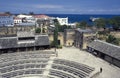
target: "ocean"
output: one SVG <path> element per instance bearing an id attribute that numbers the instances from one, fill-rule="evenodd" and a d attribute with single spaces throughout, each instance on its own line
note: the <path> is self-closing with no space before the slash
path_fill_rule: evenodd
<path id="1" fill-rule="evenodd" d="M 90 24 L 91 24 L 90 17 L 99 18 L 103 18 L 107 19 L 111 18 L 115 16 L 120 16 L 120 15 L 91 15 L 77 14 L 45 14 L 52 17 L 63 17 L 61 18 L 66 17 L 68 17 L 68 22 L 71 23 L 83 21 L 83 20 L 89 23 Z"/>

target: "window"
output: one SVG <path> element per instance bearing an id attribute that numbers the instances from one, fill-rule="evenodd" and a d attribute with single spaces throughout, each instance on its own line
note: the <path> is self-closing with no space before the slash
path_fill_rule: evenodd
<path id="1" fill-rule="evenodd" d="M 35 37 L 21 37 L 19 38 L 17 39 L 19 40 L 35 40 Z"/>

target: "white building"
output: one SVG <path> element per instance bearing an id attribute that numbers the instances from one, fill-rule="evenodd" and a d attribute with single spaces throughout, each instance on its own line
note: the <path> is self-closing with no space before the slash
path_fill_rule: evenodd
<path id="1" fill-rule="evenodd" d="M 21 15 L 17 15 L 14 19 L 14 23 L 17 25 L 26 25 L 27 27 L 27 25 L 31 26 L 35 25 L 36 20 L 35 19 L 32 15 L 27 15 L 19 14 Z"/>
<path id="2" fill-rule="evenodd" d="M 72 28 L 76 28 L 76 23 L 68 23 L 68 26 L 71 26 Z"/>
<path id="3" fill-rule="evenodd" d="M 14 17 L 14 24 L 17 24 L 15 25 L 22 23 L 22 18 Z"/>
<path id="4" fill-rule="evenodd" d="M 2 13 L 0 13 L 0 26 L 14 26 L 13 16 L 8 14 Z"/>
<path id="5" fill-rule="evenodd" d="M 38 20 L 42 22 L 41 25 L 44 23 L 46 25 L 50 24 L 51 22 L 52 24 L 52 18 L 46 15 L 43 14 L 40 14 L 32 16 L 34 17 L 36 21 L 36 25 L 39 26 L 37 22 Z"/>
<path id="6" fill-rule="evenodd" d="M 23 22 L 31 23 L 35 23 L 35 18 L 31 15 L 25 15 L 21 14 L 16 16 L 19 18 L 22 18 L 23 20 Z"/>
<path id="7" fill-rule="evenodd" d="M 68 25 L 68 17 L 64 18 L 60 18 L 58 17 L 56 18 L 60 24 L 61 25 Z"/>
<path id="8" fill-rule="evenodd" d="M 32 18 L 32 15 L 25 15 L 21 14 L 16 16 L 19 18 Z"/>

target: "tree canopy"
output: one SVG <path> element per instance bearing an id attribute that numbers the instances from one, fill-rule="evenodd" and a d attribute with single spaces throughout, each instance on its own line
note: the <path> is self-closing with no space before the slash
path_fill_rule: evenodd
<path id="1" fill-rule="evenodd" d="M 54 33 L 54 39 L 53 44 L 56 48 L 58 45 L 58 26 L 60 25 L 58 21 L 58 20 L 55 19 L 54 22 L 55 26 Z"/>
<path id="2" fill-rule="evenodd" d="M 112 35 L 109 35 L 107 39 L 106 38 L 106 42 L 111 43 L 117 45 L 119 45 L 119 40 Z"/>
<path id="3" fill-rule="evenodd" d="M 98 28 L 106 28 L 108 26 L 112 26 L 114 28 L 112 29 L 119 30 L 120 28 L 120 16 L 116 16 L 108 19 L 103 18 L 97 19 L 94 21 L 94 25 Z"/>
<path id="4" fill-rule="evenodd" d="M 58 29 L 58 32 L 64 32 L 65 29 L 71 29 L 71 26 L 64 25 L 60 25 L 57 19 L 55 19 L 54 22 Z"/>
<path id="5" fill-rule="evenodd" d="M 87 22 L 83 20 L 84 21 L 81 21 L 76 24 L 77 28 L 81 28 L 85 29 L 88 25 L 88 23 Z"/>
<path id="6" fill-rule="evenodd" d="M 116 16 L 110 19 L 109 20 L 109 24 L 110 24 L 114 27 L 112 28 L 116 30 L 120 29 L 120 16 Z"/>
<path id="7" fill-rule="evenodd" d="M 95 26 L 98 28 L 105 28 L 107 23 L 107 20 L 103 18 L 99 18 L 101 19 L 96 19 L 94 22 Z"/>
<path id="8" fill-rule="evenodd" d="M 40 33 L 41 32 L 41 28 L 36 28 L 35 31 L 35 33 Z"/>

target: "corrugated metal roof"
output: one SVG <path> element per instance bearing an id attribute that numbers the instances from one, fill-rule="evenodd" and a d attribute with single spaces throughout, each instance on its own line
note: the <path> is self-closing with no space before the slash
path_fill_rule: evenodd
<path id="1" fill-rule="evenodd" d="M 23 39 L 24 43 L 19 44 L 19 42 L 18 37 L 8 37 L 0 38 L 0 49 L 11 48 L 23 47 L 36 46 L 40 46 L 49 45 L 49 40 L 48 35 L 38 35 L 34 37 L 36 38 L 35 39 L 34 42 L 30 43 L 32 42 L 28 43 L 27 41 L 26 44 L 24 40 Z M 33 40 L 32 39 L 32 41 L 33 41 Z M 21 42 L 22 42 L 22 41 L 21 40 Z"/>
<path id="2" fill-rule="evenodd" d="M 106 42 L 98 40 L 93 40 L 95 41 L 91 42 L 88 46 L 103 53 L 110 56 L 120 60 L 120 47 Z"/>

